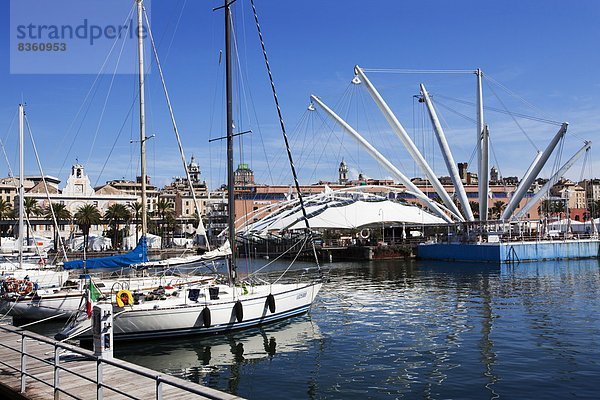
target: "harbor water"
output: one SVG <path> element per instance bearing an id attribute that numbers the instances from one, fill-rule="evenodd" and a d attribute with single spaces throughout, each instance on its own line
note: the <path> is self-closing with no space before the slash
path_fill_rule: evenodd
<path id="1" fill-rule="evenodd" d="M 250 399 L 423 399 L 598 398 L 596 382 L 600 372 L 600 262 L 596 260 L 527 263 L 500 266 L 403 261 L 389 261 L 327 264 L 331 281 L 324 286 L 310 314 L 255 330 L 223 336 L 181 338 L 115 344 L 115 357 Z M 60 328 L 56 323 L 31 328 L 51 336 Z"/>
<path id="2" fill-rule="evenodd" d="M 497 266 L 395 261 L 329 264 L 331 282 L 325 285 L 310 315 L 249 332 L 206 338 L 191 338 L 117 345 L 117 357 L 250 399 L 268 399 L 461 398 L 597 398 L 596 378 L 600 375 L 600 266 L 598 259 Z"/>

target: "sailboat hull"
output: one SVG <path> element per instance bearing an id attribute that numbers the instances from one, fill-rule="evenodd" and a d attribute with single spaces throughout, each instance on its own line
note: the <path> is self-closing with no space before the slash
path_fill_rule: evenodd
<path id="1" fill-rule="evenodd" d="M 309 310 L 323 284 L 319 283 L 308 284 L 288 284 L 268 285 L 252 288 L 251 294 L 225 293 L 217 300 L 202 300 L 198 302 L 186 302 L 166 300 L 162 303 L 153 302 L 125 308 L 114 307 L 114 328 L 113 332 L 115 340 L 129 340 L 194 335 L 210 335 L 245 329 L 266 324 L 304 314 Z M 63 331 L 64 337 L 71 337 L 76 330 L 80 332 L 89 327 L 90 321 L 88 320 L 72 330 Z M 275 312 L 271 312 L 267 299 L 272 293 L 275 304 Z M 91 340 L 90 329 L 78 336 L 82 340 Z M 206 325 L 204 314 L 206 309 L 210 310 L 210 325 Z M 243 317 L 236 311 L 236 304 L 240 301 Z"/>
<path id="2" fill-rule="evenodd" d="M 71 294 L 65 294 L 58 296 L 43 296 L 38 298 L 28 299 L 9 299 L 0 301 L 0 305 L 5 313 L 21 320 L 39 320 L 49 318 L 67 319 L 76 313 L 80 307 L 82 302 L 82 292 L 74 292 Z"/>
<path id="3" fill-rule="evenodd" d="M 59 319 L 68 319 L 77 314 L 84 303 L 85 288 L 83 282 L 79 282 L 79 289 L 66 289 L 55 291 L 38 291 L 37 296 L 29 297 L 8 297 L 0 299 L 0 313 L 4 313 L 25 321 L 35 321 L 48 318 Z M 108 297 L 112 298 L 116 292 L 124 288 L 134 292 L 155 289 L 163 286 L 176 288 L 188 283 L 212 281 L 212 277 L 204 276 L 181 277 L 175 276 L 159 276 L 155 277 L 126 278 L 119 280 L 112 280 L 96 281 L 95 285 Z"/>

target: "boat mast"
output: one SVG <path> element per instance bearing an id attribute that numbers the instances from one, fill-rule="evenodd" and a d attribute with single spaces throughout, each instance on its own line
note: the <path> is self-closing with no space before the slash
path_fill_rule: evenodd
<path id="1" fill-rule="evenodd" d="M 487 132 L 485 128 L 483 112 L 483 95 L 482 82 L 483 72 L 478 68 L 475 72 L 477 79 L 477 94 L 476 98 L 477 102 L 477 134 L 476 141 L 478 181 L 479 205 L 479 221 L 487 221 L 488 207 L 488 177 Z"/>
<path id="2" fill-rule="evenodd" d="M 230 5 L 229 0 L 224 0 L 225 30 L 225 54 L 226 76 L 226 113 L 227 147 L 228 209 L 229 220 L 228 225 L 229 240 L 231 249 L 231 256 L 229 264 L 229 276 L 230 284 L 234 286 L 236 278 L 236 252 L 235 213 L 235 182 L 234 178 L 233 141 L 233 95 L 232 91 L 233 87 L 232 76 L 231 47 L 231 34 L 232 34 Z"/>
<path id="3" fill-rule="evenodd" d="M 19 211 L 18 247 L 18 260 L 19 266 L 22 266 L 23 260 L 23 242 L 24 220 L 24 105 L 19 103 L 18 119 L 19 117 L 19 205 L 18 203 Z"/>
<path id="4" fill-rule="evenodd" d="M 140 153 L 141 163 L 140 167 L 141 177 L 141 197 L 142 202 L 141 213 L 142 237 L 145 237 L 147 233 L 147 205 L 146 184 L 147 180 L 146 169 L 146 148 L 145 144 L 146 140 L 145 127 L 145 106 L 144 102 L 145 96 L 144 65 L 143 32 L 143 21 L 142 17 L 143 11 L 143 0 L 137 0 L 138 34 L 138 48 L 139 70 L 139 95 L 140 117 Z"/>

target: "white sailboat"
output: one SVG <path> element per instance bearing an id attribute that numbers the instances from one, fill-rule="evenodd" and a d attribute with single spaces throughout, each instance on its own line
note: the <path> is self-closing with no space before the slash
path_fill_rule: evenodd
<path id="1" fill-rule="evenodd" d="M 137 292 L 137 300 L 116 297 L 109 300 L 114 310 L 113 332 L 115 340 L 129 340 L 139 338 L 150 338 L 221 333 L 253 327 L 303 314 L 309 310 L 322 286 L 322 277 L 318 268 L 319 273 L 316 277 L 292 283 L 278 283 L 279 279 L 272 283 L 255 279 L 239 280 L 236 271 L 236 246 L 231 246 L 231 254 L 228 260 L 228 276 L 225 284 L 216 280 L 202 284 L 184 284 L 178 292 L 167 298 L 158 298 Z M 225 52 L 227 108 L 227 133 L 228 205 L 229 223 L 228 234 L 230 243 L 236 243 L 233 151 L 234 127 L 233 123 L 231 38 L 232 26 L 229 0 L 225 0 L 224 8 L 225 18 Z M 90 328 L 90 319 L 82 313 L 80 317 L 74 320 L 57 335 L 58 339 L 72 338 L 89 339 L 91 335 Z M 137 0 L 139 28 L 140 30 L 143 10 L 142 0 Z M 290 162 L 297 189 L 299 187 L 292 162 Z M 312 233 L 307 229 L 308 240 Z M 319 267 L 315 252 L 315 263 Z M 287 145 L 287 138 L 283 129 L 284 136 Z"/>
<path id="2" fill-rule="evenodd" d="M 18 255 L 16 260 L 6 260 L 0 263 L 0 294 L 4 295 L 12 293 L 22 296 L 29 294 L 38 288 L 53 288 L 60 287 L 68 278 L 68 272 L 56 270 L 56 266 L 46 265 L 42 262 L 32 262 L 31 258 L 25 260 L 24 253 L 24 239 L 23 235 L 24 231 L 24 127 L 25 109 L 23 104 L 19 104 L 18 110 L 19 130 L 19 183 L 18 194 L 19 202 L 18 206 L 19 214 L 18 222 L 19 220 L 17 245 Z M 0 312 L 3 306 L 0 302 Z"/>
<path id="3" fill-rule="evenodd" d="M 102 297 L 111 298 L 121 291 L 130 292 L 160 293 L 159 299 L 169 297 L 171 293 L 180 290 L 182 284 L 195 284 L 211 281 L 215 278 L 197 274 L 197 270 L 230 254 L 229 246 L 223 246 L 205 254 L 159 261 L 148 261 L 146 240 L 147 226 L 146 175 L 145 134 L 143 46 L 140 42 L 140 127 L 142 190 L 142 238 L 135 250 L 127 254 L 108 257 L 70 261 L 63 264 L 65 270 L 57 271 L 42 269 L 36 264 L 24 264 L 21 259 L 16 269 L 10 271 L 10 275 L 2 270 L 2 275 L 7 277 L 0 288 L 0 313 L 7 314 L 20 321 L 37 321 L 60 318 L 67 319 L 73 317 L 79 312 L 82 305 L 82 296 L 86 293 L 92 279 L 86 270 L 96 268 L 121 268 L 113 273 L 109 279 L 94 279 L 94 285 Z M 22 215 L 23 205 L 23 163 L 21 158 L 20 210 Z M 69 272 L 65 269 L 82 269 L 86 272 L 80 276 L 69 279 Z M 22 155 L 23 113 L 23 106 L 20 106 L 20 141 Z M 20 214 L 19 243 L 22 243 L 23 219 Z M 152 274 L 145 272 L 151 269 L 160 270 Z M 184 267 L 189 267 L 184 271 L 177 270 Z M 139 23 L 141 27 L 141 13 Z"/>

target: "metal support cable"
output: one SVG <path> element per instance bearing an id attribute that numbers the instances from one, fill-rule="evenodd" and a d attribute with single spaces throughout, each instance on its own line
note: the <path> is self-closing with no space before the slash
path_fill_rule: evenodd
<path id="1" fill-rule="evenodd" d="M 501 104 L 505 111 L 513 120 L 513 121 L 524 135 L 530 143 L 534 148 L 535 150 L 539 152 L 540 150 L 535 143 L 523 128 L 516 118 L 514 114 L 510 112 L 502 100 L 494 90 L 492 86 L 493 85 L 488 85 L 488 88 L 496 98 L 500 104 Z"/>
<path id="2" fill-rule="evenodd" d="M 511 96 L 519 100 L 533 110 L 537 112 L 541 115 L 545 115 L 543 119 L 539 119 L 542 121 L 551 123 L 557 125 L 561 125 L 561 122 L 549 120 L 551 119 L 540 109 L 531 103 L 521 96 L 517 94 L 504 85 L 499 82 L 487 74 L 483 78 L 496 85 L 502 89 Z"/>
<path id="3" fill-rule="evenodd" d="M 384 73 L 407 74 L 473 74 L 473 70 L 429 70 L 407 69 L 388 69 L 382 68 L 378 69 L 370 68 L 363 68 L 363 71 L 367 72 Z"/>
<path id="4" fill-rule="evenodd" d="M 109 99 L 113 88 L 117 73 L 123 53 L 125 46 L 125 39 L 123 42 L 115 64 L 109 85 L 107 94 L 104 101 L 100 114 L 100 115 L 92 141 L 86 164 L 89 164 L 93 153 L 94 148 L 103 120 L 108 104 Z"/>
<path id="5" fill-rule="evenodd" d="M 63 162 L 57 175 L 60 176 L 70 153 L 74 145 L 75 141 L 81 130 L 84 121 L 92 105 L 91 99 L 88 104 L 81 121 L 67 152 L 65 154 L 63 144 L 67 136 L 73 128 L 80 114 L 81 114 L 90 95 L 94 98 L 98 90 L 100 85 L 95 85 L 101 80 L 106 66 L 120 37 L 116 37 L 99 70 L 99 71 L 85 96 L 75 116 L 72 120 L 67 130 L 56 149 L 54 156 L 55 158 L 60 154 L 64 154 Z M 133 4 L 126 18 L 123 22 L 122 26 L 127 26 L 127 30 L 126 33 L 128 33 L 129 27 L 127 23 L 130 20 L 136 5 Z"/>
<path id="6" fill-rule="evenodd" d="M 0 140 L 0 146 L 6 162 L 7 164 L 8 171 L 9 177 L 14 177 L 13 172 L 11 168 L 11 164 L 8 156 L 6 152 L 5 143 L 6 139 L 6 137 L 4 141 Z M 12 129 L 17 115 L 15 112 L 12 119 L 7 132 L 10 132 Z"/>
<path id="7" fill-rule="evenodd" d="M 271 70 L 269 63 L 267 54 L 255 5 L 254 0 L 251 0 L 251 3 L 258 34 L 262 49 L 264 59 L 268 74 L 275 103 L 286 148 L 295 185 L 302 210 L 304 220 L 305 220 L 306 229 L 311 241 L 314 256 L 316 264 L 320 268 L 315 246 L 305 207 L 293 160 L 286 132 L 285 125 L 278 99 Z"/>
<path id="8" fill-rule="evenodd" d="M 24 118 L 28 131 L 36 159 L 40 173 L 42 177 L 42 181 L 44 185 L 46 196 L 49 204 L 48 206 L 52 216 L 54 226 L 57 232 L 59 232 L 58 220 L 57 219 L 54 208 L 53 208 L 47 183 L 39 157 L 36 144 L 35 143 L 30 125 L 27 117 L 25 114 Z M 65 261 L 68 261 L 68 257 L 66 251 L 63 240 L 58 233 L 59 240 Z"/>
<path id="9" fill-rule="evenodd" d="M 534 121 L 541 122 L 556 126 L 561 126 L 563 122 L 559 122 L 554 120 L 532 116 L 526 114 L 518 113 L 507 111 L 493 107 L 488 106 L 484 106 L 484 110 L 492 111 L 517 117 Z M 471 101 L 456 98 L 449 96 L 443 95 L 435 92 L 435 97 L 441 98 L 453 101 L 462 104 L 472 106 L 476 104 Z"/>
<path id="10" fill-rule="evenodd" d="M 204 225 L 203 224 L 201 212 L 198 200 L 194 188 L 190 173 L 187 167 L 187 162 L 173 110 L 162 68 L 157 51 L 148 16 L 145 8 L 142 8 L 148 29 L 148 33 L 155 58 L 161 81 L 172 125 L 176 138 L 183 166 L 190 189 L 195 208 L 198 214 L 198 218 L 199 222 L 198 227 L 201 235 L 204 236 L 206 246 L 208 250 L 210 250 L 210 246 Z"/>

